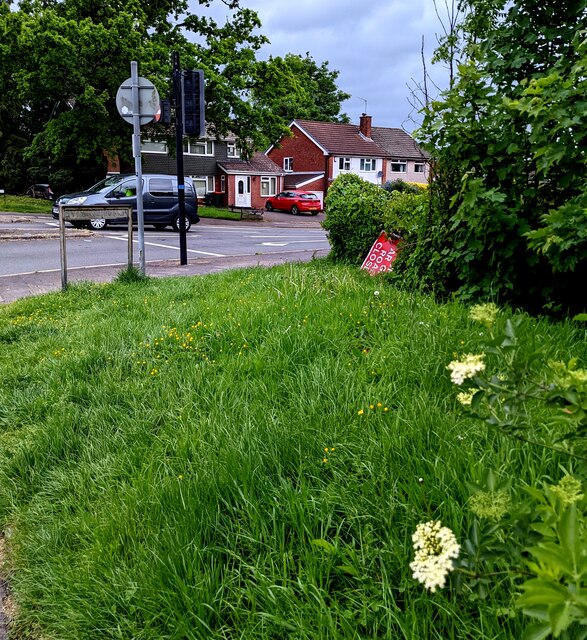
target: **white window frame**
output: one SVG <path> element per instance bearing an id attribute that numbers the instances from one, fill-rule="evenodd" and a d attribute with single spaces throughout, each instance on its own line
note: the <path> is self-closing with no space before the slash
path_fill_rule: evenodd
<path id="1" fill-rule="evenodd" d="M 275 196 L 277 192 L 277 177 L 273 176 L 261 176 L 260 185 L 260 195 L 263 197 L 268 197 Z"/>
<path id="2" fill-rule="evenodd" d="M 374 158 L 360 158 L 360 171 L 367 172 L 373 172 L 377 170 L 377 160 Z"/>
<path id="3" fill-rule="evenodd" d="M 164 141 L 160 141 L 148 139 L 143 139 L 141 142 L 141 153 L 165 154 L 169 153 L 168 152 L 167 143 Z M 151 145 L 158 147 L 158 149 L 148 148 Z"/>
<path id="4" fill-rule="evenodd" d="M 293 170 L 294 157 L 284 157 L 283 162 L 283 167 L 284 171 L 288 172 L 292 172 Z"/>
<path id="5" fill-rule="evenodd" d="M 340 157 L 339 160 L 339 170 L 342 171 L 350 171 L 351 169 L 351 158 L 349 157 Z"/>
<path id="6" fill-rule="evenodd" d="M 203 197 L 207 193 L 215 191 L 215 176 L 211 175 L 205 176 L 191 176 L 198 197 Z M 202 183 L 204 183 L 204 189 L 202 192 Z"/>
<path id="7" fill-rule="evenodd" d="M 227 142 L 227 157 L 232 158 L 239 158 L 240 156 L 240 152 L 236 144 L 236 142 Z"/>
<path id="8" fill-rule="evenodd" d="M 405 160 L 395 159 L 391 161 L 391 172 L 394 173 L 407 173 L 407 160 Z M 395 168 L 394 170 L 394 166 L 399 166 L 400 168 L 399 169 Z"/>
<path id="9" fill-rule="evenodd" d="M 425 173 L 425 163 L 423 162 L 414 162 L 414 172 L 417 173 Z"/>
<path id="10" fill-rule="evenodd" d="M 207 156 L 214 156 L 214 143 L 212 140 L 200 139 L 201 140 L 192 141 L 188 140 L 184 141 L 183 149 L 186 155 Z M 197 146 L 204 146 L 204 153 L 197 151 Z"/>

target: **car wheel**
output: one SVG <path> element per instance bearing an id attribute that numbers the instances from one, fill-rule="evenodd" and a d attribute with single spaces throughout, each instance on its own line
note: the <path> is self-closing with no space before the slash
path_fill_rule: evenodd
<path id="1" fill-rule="evenodd" d="M 95 230 L 102 230 L 106 228 L 107 224 L 107 223 L 106 219 L 100 218 L 94 218 L 96 219 L 91 219 L 88 224 L 89 228 Z"/>
<path id="2" fill-rule="evenodd" d="M 156 230 L 161 230 L 165 229 L 167 225 L 165 224 L 159 223 L 153 225 Z"/>
<path id="3" fill-rule="evenodd" d="M 271 202 L 267 202 L 265 207 L 267 211 L 271 211 L 273 210 L 273 206 L 272 206 Z"/>
<path id="4" fill-rule="evenodd" d="M 312 211 L 311 214 L 313 216 L 317 216 L 319 212 L 317 211 Z"/>
<path id="5" fill-rule="evenodd" d="M 174 231 L 179 232 L 180 230 L 180 217 L 178 213 L 174 218 L 172 224 Z M 191 226 L 191 222 L 190 218 L 186 214 L 185 219 L 185 228 L 186 232 L 190 230 Z"/>
<path id="6" fill-rule="evenodd" d="M 291 213 L 294 215 L 298 215 L 299 213 L 299 209 L 297 205 L 293 205 L 291 208 Z"/>

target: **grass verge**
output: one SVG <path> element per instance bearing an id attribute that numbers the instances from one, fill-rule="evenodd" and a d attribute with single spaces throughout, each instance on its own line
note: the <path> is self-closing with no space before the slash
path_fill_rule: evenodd
<path id="1" fill-rule="evenodd" d="M 240 220 L 240 213 L 232 211 L 228 209 L 206 206 L 199 205 L 198 210 L 198 215 L 203 218 L 225 219 L 230 220 Z"/>
<path id="2" fill-rule="evenodd" d="M 23 196 L 3 195 L 0 198 L 0 212 L 6 212 L 40 214 L 51 214 L 52 203 L 51 201 Z"/>
<path id="3" fill-rule="evenodd" d="M 316 263 L 226 272 L 201 278 L 130 279 L 107 285 L 81 284 L 59 293 L 19 301 L 0 309 L 0 515 L 6 536 L 11 584 L 18 609 L 12 632 L 19 638 L 100 639 L 280 639 L 408 638 L 425 640 L 521 638 L 524 623 L 510 612 L 515 583 L 495 579 L 484 599 L 449 588 L 429 595 L 410 575 L 411 535 L 418 523 L 437 517 L 461 538 L 469 525 L 467 481 L 478 482 L 487 466 L 519 481 L 557 473 L 558 460 L 548 453 L 531 459 L 528 451 L 473 421 L 462 411 L 445 367 L 456 355 L 473 351 L 479 340 L 479 328 L 467 320 L 467 309 L 456 304 L 438 305 L 426 297 L 401 293 L 357 270 Z M 575 326 L 533 320 L 528 326 L 532 341 L 550 357 L 585 356 L 585 347 Z"/>

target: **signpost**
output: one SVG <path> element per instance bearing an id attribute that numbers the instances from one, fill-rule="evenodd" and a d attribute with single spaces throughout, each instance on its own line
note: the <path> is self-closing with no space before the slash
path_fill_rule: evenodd
<path id="1" fill-rule="evenodd" d="M 80 207 L 59 205 L 60 241 L 61 273 L 62 291 L 67 290 L 67 268 L 66 245 L 65 221 L 77 221 L 81 220 L 86 221 L 90 218 L 97 217 L 107 219 L 112 219 L 127 218 L 128 222 L 128 260 L 127 264 L 129 269 L 133 266 L 132 216 L 132 206 L 117 205 L 96 205 L 89 207 Z"/>
<path id="2" fill-rule="evenodd" d="M 120 115 L 133 126 L 132 148 L 135 161 L 135 170 L 137 178 L 137 218 L 139 253 L 139 267 L 141 275 L 145 275 L 144 226 L 142 169 L 140 135 L 140 126 L 151 122 L 160 111 L 160 102 L 158 93 L 153 84 L 144 78 L 138 76 L 138 66 L 136 61 L 131 61 L 131 77 L 122 83 L 117 91 L 116 104 Z"/>
<path id="3" fill-rule="evenodd" d="M 397 256 L 399 242 L 399 238 L 388 239 L 386 232 L 381 232 L 380 236 L 376 240 L 360 268 L 367 270 L 372 275 L 392 270 L 394 262 Z"/>

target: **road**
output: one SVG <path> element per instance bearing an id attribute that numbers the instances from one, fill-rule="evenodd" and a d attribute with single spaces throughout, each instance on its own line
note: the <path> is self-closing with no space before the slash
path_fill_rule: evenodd
<path id="1" fill-rule="evenodd" d="M 329 246 L 325 232 L 316 223 L 310 226 L 290 227 L 251 222 L 247 223 L 212 224 L 202 221 L 187 234 L 187 246 L 188 260 L 195 258 L 225 258 L 237 256 L 251 256 L 303 250 L 326 250 Z M 60 249 L 57 223 L 53 220 L 28 223 L 24 229 L 27 233 L 38 232 L 38 236 L 0 242 L 0 276 L 6 276 L 60 270 Z M 68 228 L 67 249 L 67 259 L 68 269 L 119 265 L 125 265 L 127 257 L 127 232 L 123 227 L 117 227 L 100 232 L 78 231 Z M 145 262 L 179 259 L 179 235 L 171 230 L 157 231 L 146 228 L 145 233 Z M 135 229 L 134 239 L 135 263 L 138 255 L 137 233 Z M 42 237 L 44 232 L 50 232 L 52 237 Z"/>
<path id="2" fill-rule="evenodd" d="M 179 236 L 171 230 L 160 231 L 145 229 L 146 274 L 151 277 L 190 276 L 210 274 L 228 269 L 278 265 L 288 262 L 303 262 L 328 255 L 330 247 L 320 223 L 325 215 L 293 217 L 287 214 L 265 213 L 263 221 L 227 221 L 204 219 L 187 234 L 188 265 L 180 265 Z M 45 216 L 38 216 L 0 213 L 0 304 L 10 303 L 24 297 L 60 290 L 62 285 L 58 227 L 56 222 Z M 118 227 L 101 232 L 68 228 L 67 235 L 67 283 L 84 280 L 99 282 L 110 282 L 127 266 L 127 236 L 124 228 Z M 138 264 L 136 228 L 134 234 L 134 264 Z"/>

